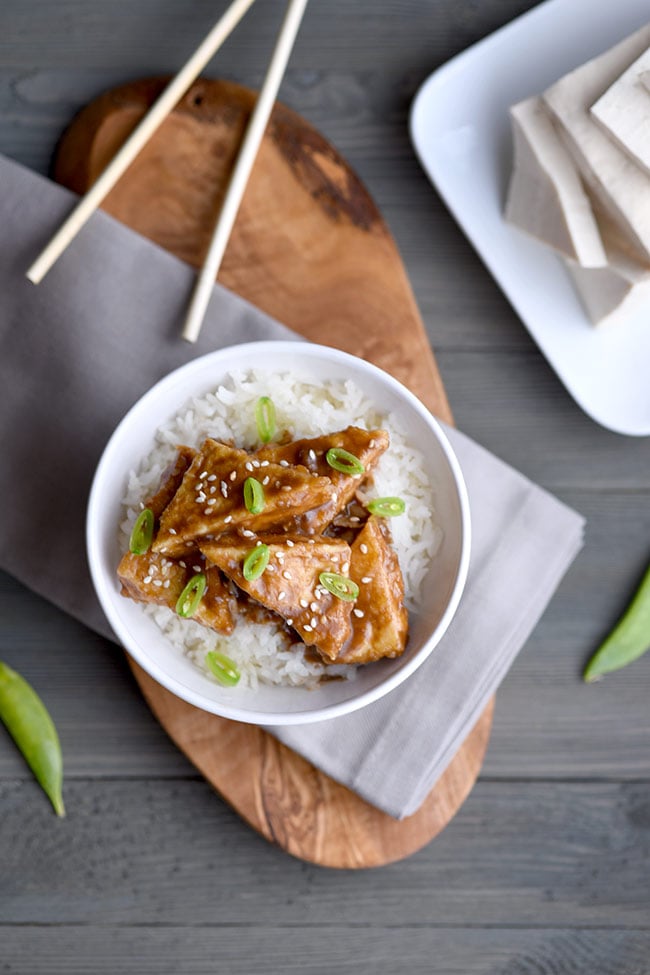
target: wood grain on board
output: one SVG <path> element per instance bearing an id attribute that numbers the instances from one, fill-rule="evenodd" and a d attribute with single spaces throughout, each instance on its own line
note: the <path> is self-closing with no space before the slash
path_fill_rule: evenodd
<path id="1" fill-rule="evenodd" d="M 219 281 L 310 340 L 343 349 L 377 364 L 403 382 L 442 420 L 452 420 L 444 389 L 403 266 L 393 240 L 369 194 L 335 149 L 299 116 L 278 103 L 267 130 L 219 274 Z M 294 856 L 333 867 L 371 867 L 401 859 L 428 843 L 451 819 L 468 794 L 480 770 L 489 737 L 493 707 L 492 701 L 418 812 L 401 822 L 390 818 L 326 776 L 260 729 L 205 713 L 176 698 L 132 664 L 147 701 L 171 737 L 207 779 L 249 824 Z M 228 82 L 201 79 L 192 87 L 106 199 L 103 207 L 108 213 L 192 265 L 201 264 L 255 96 L 250 90 Z M 112 90 L 85 107 L 60 141 L 54 172 L 56 180 L 81 194 L 89 187 L 163 87 L 164 80 L 141 81 Z"/>

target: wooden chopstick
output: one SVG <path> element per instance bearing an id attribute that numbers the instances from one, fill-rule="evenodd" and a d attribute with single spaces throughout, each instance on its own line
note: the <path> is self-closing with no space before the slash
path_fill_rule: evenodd
<path id="1" fill-rule="evenodd" d="M 195 342 L 199 335 L 212 290 L 243 195 L 283 77 L 308 0 L 289 0 L 285 15 L 267 73 L 248 125 L 206 256 L 193 293 L 182 333 L 183 338 L 190 342 Z"/>
<path id="2" fill-rule="evenodd" d="M 40 282 L 88 220 L 151 136 L 161 124 L 239 22 L 255 0 L 234 0 L 197 49 L 164 90 L 100 176 L 80 201 L 26 273 L 29 280 L 36 284 Z"/>

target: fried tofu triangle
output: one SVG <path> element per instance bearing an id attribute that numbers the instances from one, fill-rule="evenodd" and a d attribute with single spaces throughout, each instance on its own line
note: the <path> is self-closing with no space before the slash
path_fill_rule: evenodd
<path id="1" fill-rule="evenodd" d="M 312 541 L 298 536 L 263 536 L 259 540 L 269 547 L 269 562 L 262 575 L 252 581 L 245 579 L 242 568 L 244 560 L 256 543 L 256 539 L 245 540 L 233 535 L 214 542 L 199 544 L 207 562 L 217 566 L 242 589 L 261 604 L 277 613 L 296 630 L 305 644 L 315 646 L 328 661 L 335 660 L 352 633 L 351 620 L 352 603 L 336 598 L 319 584 L 319 574 L 324 571 L 346 574 L 350 559 L 350 547 L 341 540 L 324 538 Z"/>
<path id="2" fill-rule="evenodd" d="M 404 584 L 397 556 L 392 547 L 389 528 L 385 520 L 371 516 L 353 543 L 350 566 L 350 577 L 359 587 L 359 594 L 355 602 L 352 618 L 353 631 L 351 639 L 337 659 L 336 663 L 363 664 L 385 657 L 397 657 L 405 650 L 408 632 L 408 615 L 404 603 Z"/>
<path id="3" fill-rule="evenodd" d="M 280 529 L 297 515 L 331 501 L 335 489 L 329 478 L 312 476 L 304 467 L 283 465 L 256 460 L 257 467 L 247 452 L 207 438 L 187 471 L 179 488 L 161 516 L 159 530 L 153 545 L 153 550 L 171 557 L 181 557 L 196 546 L 196 542 L 208 535 L 217 536 L 240 527 L 256 532 L 272 529 Z M 246 508 L 243 495 L 244 483 L 249 476 L 258 481 L 264 491 L 264 508 L 259 514 L 253 514 Z"/>
<path id="4" fill-rule="evenodd" d="M 122 587 L 122 594 L 136 601 L 164 605 L 174 609 L 184 588 L 196 571 L 193 567 L 183 566 L 159 554 L 150 552 L 140 556 L 127 552 L 122 558 L 117 571 Z M 205 571 L 207 583 L 206 590 L 192 618 L 224 635 L 232 634 L 235 626 L 235 601 L 217 568 L 207 566 Z"/>
<path id="5" fill-rule="evenodd" d="M 313 473 L 330 478 L 335 488 L 336 497 L 317 510 L 296 518 L 297 533 L 321 534 L 351 499 L 367 473 L 371 472 L 389 445 L 389 434 L 382 429 L 369 431 L 351 426 L 343 430 L 314 438 L 298 440 L 287 444 L 270 445 L 260 448 L 254 456 L 260 460 L 268 460 L 273 463 L 287 462 L 302 465 Z M 337 471 L 329 465 L 326 459 L 327 450 L 334 447 L 341 448 L 357 457 L 364 466 L 365 474 L 353 476 Z"/>
<path id="6" fill-rule="evenodd" d="M 163 472 L 158 490 L 144 502 L 144 506 L 152 510 L 155 518 L 159 518 L 162 513 L 176 493 L 185 474 L 196 454 L 195 450 L 186 446 L 179 446 L 175 461 Z"/>

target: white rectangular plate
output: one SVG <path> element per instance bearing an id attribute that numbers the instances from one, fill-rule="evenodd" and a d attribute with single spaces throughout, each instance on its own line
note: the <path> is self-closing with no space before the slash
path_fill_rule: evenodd
<path id="1" fill-rule="evenodd" d="M 650 434 L 650 307 L 619 324 L 595 328 L 589 323 L 561 261 L 552 251 L 507 225 L 502 216 L 512 159 L 512 150 L 508 106 L 542 90 L 570 70 L 607 49 L 650 19 L 648 0 L 622 0 L 594 5 L 594 0 L 549 0 L 460 54 L 431 75 L 418 92 L 411 113 L 411 137 L 424 169 L 563 383 L 584 411 L 600 424 L 619 433 L 640 436 Z"/>

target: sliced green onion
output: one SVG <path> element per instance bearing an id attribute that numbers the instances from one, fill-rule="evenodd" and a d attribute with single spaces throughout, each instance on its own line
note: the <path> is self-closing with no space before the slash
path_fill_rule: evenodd
<path id="1" fill-rule="evenodd" d="M 184 588 L 179 597 L 176 604 L 176 613 L 183 618 L 188 618 L 194 615 L 202 598 L 206 588 L 207 580 L 204 573 L 198 573 L 191 578 Z"/>
<path id="2" fill-rule="evenodd" d="M 234 662 L 226 655 L 217 651 L 207 651 L 205 658 L 206 662 L 211 672 L 220 683 L 225 686 L 235 686 L 240 680 L 240 673 Z"/>
<path id="3" fill-rule="evenodd" d="M 268 565 L 270 554 L 269 545 L 263 544 L 254 548 L 248 553 L 243 562 L 242 569 L 244 577 L 247 581 L 254 581 L 262 575 Z"/>
<path id="4" fill-rule="evenodd" d="M 383 497 L 374 499 L 367 504 L 367 508 L 371 514 L 381 517 L 392 517 L 404 514 L 406 507 L 404 500 L 398 497 Z"/>
<path id="5" fill-rule="evenodd" d="M 245 482 L 243 490 L 245 506 L 250 513 L 255 514 L 261 513 L 264 509 L 266 503 L 265 500 L 264 490 L 261 483 L 252 477 L 248 477 Z"/>
<path id="6" fill-rule="evenodd" d="M 274 403 L 269 396 L 262 396 L 257 401 L 255 409 L 255 414 L 258 432 L 260 438 L 263 443 L 268 443 L 273 437 L 276 431 L 276 415 Z"/>
<path id="7" fill-rule="evenodd" d="M 363 464 L 356 456 L 342 448 L 334 447 L 328 450 L 326 454 L 326 460 L 330 467 L 338 471 L 352 476 L 364 473 L 365 469 Z"/>
<path id="8" fill-rule="evenodd" d="M 357 584 L 350 579 L 337 573 L 329 572 L 321 572 L 319 576 L 320 583 L 334 596 L 345 601 L 353 601 L 359 596 L 359 588 Z"/>
<path id="9" fill-rule="evenodd" d="M 149 550 L 153 538 L 154 520 L 153 510 L 146 508 L 139 515 L 135 522 L 130 536 L 129 545 L 129 549 L 131 553 L 139 555 L 145 554 Z"/>

